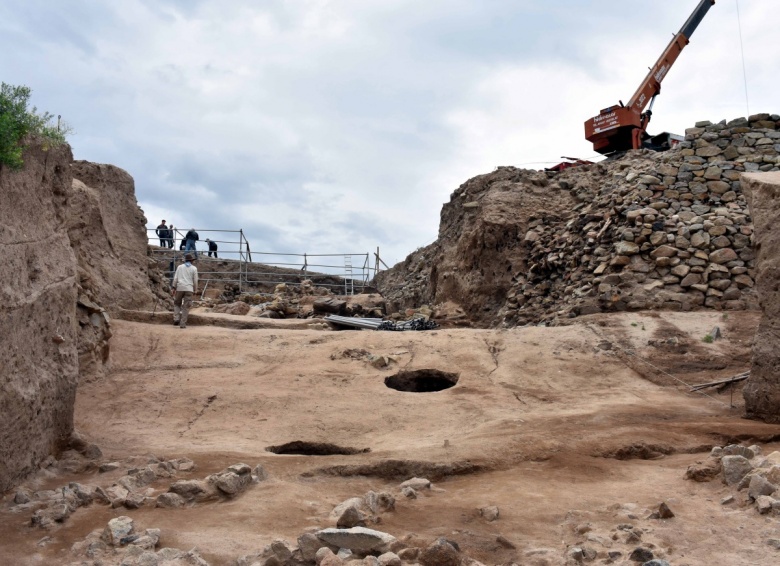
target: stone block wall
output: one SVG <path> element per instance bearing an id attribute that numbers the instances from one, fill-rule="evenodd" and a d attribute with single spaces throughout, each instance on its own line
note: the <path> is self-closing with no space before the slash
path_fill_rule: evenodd
<path id="1" fill-rule="evenodd" d="M 539 294 L 538 285 L 559 280 L 569 282 L 568 294 L 577 314 L 607 311 L 664 308 L 687 310 L 694 308 L 739 309 L 755 307 L 754 278 L 755 254 L 752 247 L 753 225 L 739 177 L 746 171 L 780 171 L 780 116 L 763 114 L 716 124 L 701 122 L 686 131 L 686 139 L 678 149 L 661 154 L 627 157 L 602 164 L 604 181 L 598 186 L 576 182 L 572 188 L 583 202 L 562 231 L 560 222 L 546 223 L 543 216 L 532 221 L 525 238 L 531 247 L 529 277 L 515 295 L 532 299 Z"/>

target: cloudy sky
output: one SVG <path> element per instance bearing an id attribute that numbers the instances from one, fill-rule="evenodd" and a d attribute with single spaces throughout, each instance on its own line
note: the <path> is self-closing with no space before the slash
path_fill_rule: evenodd
<path id="1" fill-rule="evenodd" d="M 138 199 L 153 227 L 164 217 L 178 227 L 245 229 L 254 252 L 363 253 L 380 247 L 382 258 L 391 265 L 436 238 L 441 206 L 463 181 L 504 164 L 538 169 L 564 156 L 592 157 L 593 150 L 583 137 L 583 121 L 621 99 L 626 101 L 699 0 L 250 0 L 57 0 L 28 0 L 0 3 L 0 80 L 32 87 L 35 106 L 61 116 L 76 130 L 70 140 L 76 158 L 117 165 L 134 176 Z M 777 0 L 718 0 L 669 75 L 656 105 L 651 131 L 682 132 L 696 121 L 730 119 L 747 115 L 737 8 L 741 15 L 750 112 L 780 112 L 780 44 L 776 33 Z"/>

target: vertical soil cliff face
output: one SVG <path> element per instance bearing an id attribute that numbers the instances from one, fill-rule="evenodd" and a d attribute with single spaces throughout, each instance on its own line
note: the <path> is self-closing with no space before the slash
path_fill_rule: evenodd
<path id="1" fill-rule="evenodd" d="M 67 233 L 67 204 L 71 187 L 70 164 L 72 157 L 68 146 L 47 151 L 35 146 L 25 154 L 25 167 L 21 172 L 0 168 L 0 244 L 4 258 L 0 265 L 0 406 L 0 493 L 9 488 L 55 450 L 59 442 L 70 435 L 73 424 L 73 409 L 78 378 L 77 263 Z"/>
<path id="2" fill-rule="evenodd" d="M 80 382 L 91 381 L 103 376 L 109 364 L 109 341 L 111 334 L 108 313 L 123 309 L 144 309 L 152 307 L 155 299 L 150 288 L 147 254 L 146 219 L 136 200 L 133 179 L 127 172 L 115 166 L 75 160 L 71 165 L 72 183 L 69 195 L 67 232 L 78 263 L 78 322 L 80 330 L 79 352 Z"/>
<path id="3" fill-rule="evenodd" d="M 154 300 L 149 284 L 147 257 L 146 219 L 136 200 L 133 178 L 125 171 L 112 165 L 98 164 L 85 161 L 74 161 L 72 165 L 73 182 L 69 210 L 68 233 L 79 264 L 79 282 L 88 296 L 110 312 L 121 308 L 130 309 L 151 308 Z"/>
<path id="4" fill-rule="evenodd" d="M 136 201 L 132 176 L 117 167 L 73 160 L 69 146 L 46 151 L 35 143 L 24 153 L 25 167 L 19 172 L 0 167 L 0 244 L 4 258 L 0 265 L 0 457 L 0 492 L 6 491 L 69 440 L 73 427 L 73 411 L 77 384 L 101 378 L 109 365 L 110 312 L 120 309 L 152 307 L 154 298 L 149 284 L 145 219 Z"/>
<path id="5" fill-rule="evenodd" d="M 746 174 L 741 179 L 749 201 L 754 224 L 755 247 L 757 252 L 756 281 L 759 301 L 763 315 L 754 343 L 751 375 L 744 390 L 747 417 L 773 422 L 780 422 L 780 173 Z"/>

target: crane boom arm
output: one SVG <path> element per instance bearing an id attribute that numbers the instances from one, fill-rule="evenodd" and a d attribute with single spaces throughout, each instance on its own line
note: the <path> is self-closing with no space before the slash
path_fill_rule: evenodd
<path id="1" fill-rule="evenodd" d="M 660 93 L 662 81 L 685 47 L 689 42 L 690 38 L 711 7 L 715 4 L 715 0 L 701 0 L 699 4 L 677 34 L 673 38 L 628 103 L 628 107 L 641 113 L 652 98 Z"/>
<path id="2" fill-rule="evenodd" d="M 596 116 L 585 122 L 585 138 L 593 144 L 594 151 L 604 154 L 641 148 L 651 113 L 644 110 L 660 92 L 662 82 L 682 51 L 689 42 L 690 38 L 716 0 L 701 0 L 678 33 L 674 37 L 626 105 L 622 103 L 604 109 Z"/>

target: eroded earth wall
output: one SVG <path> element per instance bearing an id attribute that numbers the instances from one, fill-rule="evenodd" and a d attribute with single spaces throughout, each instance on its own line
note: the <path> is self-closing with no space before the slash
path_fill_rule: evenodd
<path id="1" fill-rule="evenodd" d="M 746 174 L 742 176 L 742 182 L 749 201 L 755 229 L 754 237 L 757 256 L 755 275 L 758 297 L 763 314 L 754 342 L 751 374 L 744 391 L 747 417 L 773 422 L 780 422 L 780 172 L 759 174 Z"/>
<path id="2" fill-rule="evenodd" d="M 67 207 L 71 181 L 70 172 L 71 153 L 68 146 L 47 151 L 35 146 L 25 153 L 25 169 L 15 172 L 0 166 L 0 246 L 4 255 L 0 267 L 0 493 L 8 489 L 56 449 L 59 442 L 70 434 L 73 424 L 73 409 L 78 378 L 77 263 L 67 235 Z"/>

